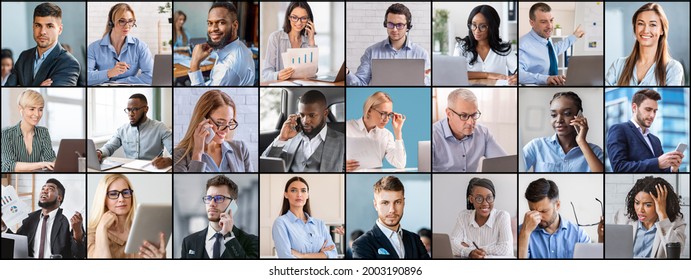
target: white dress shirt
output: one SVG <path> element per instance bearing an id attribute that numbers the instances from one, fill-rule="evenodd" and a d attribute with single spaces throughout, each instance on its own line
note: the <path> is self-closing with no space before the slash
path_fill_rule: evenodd
<path id="1" fill-rule="evenodd" d="M 209 224 L 207 229 L 207 233 L 205 241 L 205 248 L 207 253 L 209 257 L 209 259 L 213 259 L 213 246 L 216 240 L 215 235 L 218 232 Z M 220 255 L 222 256 L 226 248 L 225 244 L 236 236 L 231 231 L 224 236 L 223 244 L 221 244 L 221 248 Z"/>
<path id="2" fill-rule="evenodd" d="M 402 228 L 400 223 L 397 231 L 393 231 L 388 228 L 384 225 L 377 218 L 376 223 L 379 228 L 384 234 L 395 249 L 399 259 L 405 259 L 405 251 L 402 239 Z"/>
<path id="3" fill-rule="evenodd" d="M 46 222 L 46 236 L 44 248 L 44 252 L 43 257 L 46 258 L 50 258 L 52 254 L 51 247 L 51 238 L 52 228 L 54 223 L 58 208 L 57 208 L 52 211 L 48 213 L 48 218 Z M 43 213 L 39 217 L 39 222 L 36 231 L 34 239 L 33 246 L 34 258 L 38 258 L 39 255 L 41 235 L 42 233 Z"/>
<path id="4" fill-rule="evenodd" d="M 309 158 L 318 147 L 325 139 L 327 134 L 327 124 L 322 129 L 316 136 L 311 139 L 304 134 L 304 132 L 301 132 L 294 137 L 302 138 L 303 142 L 300 148 L 304 154 L 305 158 Z M 279 140 L 280 135 L 274 140 L 273 147 L 284 147 L 288 140 L 284 141 Z"/>
<path id="5" fill-rule="evenodd" d="M 493 208 L 490 213 L 488 220 L 484 225 L 479 226 L 475 220 L 475 210 L 462 210 L 459 214 L 453 231 L 451 235 L 451 242 L 453 254 L 467 259 L 471 251 L 476 249 L 473 243 L 474 242 L 490 256 L 500 256 L 513 258 L 513 236 L 510 223 L 511 219 L 509 213 L 505 211 Z M 465 242 L 469 247 L 462 246 L 461 242 Z"/>
<path id="6" fill-rule="evenodd" d="M 505 75 L 516 72 L 518 64 L 517 61 L 517 56 L 511 50 L 508 55 L 502 55 L 495 53 L 491 48 L 484 60 L 483 60 L 479 54 L 476 61 L 473 65 L 469 65 L 473 57 L 472 51 L 464 55 L 463 54 L 463 48 L 464 44 L 457 42 L 454 49 L 453 56 L 464 56 L 467 62 L 467 70 L 470 72 L 487 72 Z"/>
<path id="7" fill-rule="evenodd" d="M 381 167 L 383 158 L 386 158 L 389 163 L 397 168 L 405 168 L 406 164 L 406 153 L 403 140 L 396 140 L 391 132 L 384 128 L 375 127 L 368 132 L 362 118 L 354 120 L 349 120 L 346 124 L 346 139 L 348 152 L 348 156 L 354 157 L 346 160 L 357 160 L 361 168 L 377 168 Z"/>

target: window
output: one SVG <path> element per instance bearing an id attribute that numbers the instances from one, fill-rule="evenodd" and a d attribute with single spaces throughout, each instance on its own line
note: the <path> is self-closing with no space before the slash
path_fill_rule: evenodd
<path id="1" fill-rule="evenodd" d="M 283 89 L 277 88 L 262 88 L 261 91 L 259 101 L 260 99 L 260 132 L 267 132 L 274 131 L 279 120 L 281 113 L 281 100 Z"/>
<path id="2" fill-rule="evenodd" d="M 128 97 L 135 93 L 140 93 L 146 96 L 149 103 L 154 102 L 154 97 L 153 89 L 149 88 L 137 88 L 136 92 L 129 89 L 101 88 L 91 88 L 88 93 L 89 99 L 89 106 L 88 138 L 95 138 L 99 140 L 104 140 L 110 137 L 117 129 L 128 121 L 126 113 L 123 110 L 127 107 Z M 149 111 L 146 116 L 150 118 L 154 115 L 153 111 L 156 106 L 149 106 Z"/>

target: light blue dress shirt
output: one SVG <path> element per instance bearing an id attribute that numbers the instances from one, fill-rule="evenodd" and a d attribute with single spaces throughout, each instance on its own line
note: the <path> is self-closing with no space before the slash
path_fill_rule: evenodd
<path id="1" fill-rule="evenodd" d="M 244 43 L 238 38 L 219 50 L 214 50 L 218 55 L 210 74 L 209 81 L 204 82 L 204 80 L 201 69 L 197 71 L 188 73 L 192 85 L 195 86 L 250 86 L 254 85 L 255 76 L 255 67 L 252 52 L 246 47 Z"/>
<path id="2" fill-rule="evenodd" d="M 33 74 L 34 78 L 41 65 L 45 60 L 49 54 L 53 51 L 59 42 L 56 42 L 53 46 L 46 51 L 40 56 L 38 54 L 38 48 L 36 48 L 35 54 L 35 58 L 33 68 Z"/>
<path id="3" fill-rule="evenodd" d="M 110 40 L 110 36 L 106 35 L 101 39 L 94 42 L 89 45 L 87 51 L 87 81 L 88 85 L 96 85 L 108 82 L 114 83 L 137 84 L 151 84 L 153 72 L 153 57 L 146 43 L 132 36 L 127 36 L 124 44 L 119 55 L 116 54 L 115 49 Z M 131 67 L 124 73 L 109 79 L 107 75 L 107 71 L 113 68 L 118 61 L 127 63 Z"/>
<path id="4" fill-rule="evenodd" d="M 425 70 L 430 69 L 430 61 L 428 53 L 424 48 L 412 42 L 408 36 L 405 43 L 401 49 L 395 50 L 390 43 L 388 38 L 367 48 L 361 58 L 359 66 L 356 73 L 350 72 L 346 77 L 346 82 L 348 86 L 368 86 L 372 78 L 371 67 L 371 59 L 425 59 Z M 429 75 L 425 75 L 425 85 L 430 85 Z"/>
<path id="5" fill-rule="evenodd" d="M 156 157 L 162 152 L 164 148 L 170 153 L 173 151 L 172 142 L 172 134 L 171 130 L 167 128 L 165 124 L 159 121 L 146 118 L 148 119 L 138 126 L 132 126 L 128 123 L 120 127 L 115 134 L 104 146 L 99 149 L 105 157 L 113 154 L 119 148 L 123 146 L 125 157 L 131 159 L 138 159 L 151 160 Z"/>
<path id="6" fill-rule="evenodd" d="M 183 41 L 183 37 L 182 35 L 178 35 L 175 40 L 173 46 L 174 48 L 183 47 L 188 47 L 189 49 L 189 42 L 191 38 L 188 32 L 186 31 L 184 31 L 185 34 L 187 38 L 187 44 L 184 44 Z"/>
<path id="7" fill-rule="evenodd" d="M 282 60 L 281 54 L 286 52 L 291 46 L 290 40 L 287 33 L 282 30 L 278 30 L 270 34 L 262 70 L 262 81 L 269 81 L 278 80 L 278 72 L 284 68 Z M 309 39 L 307 35 L 302 35 L 300 48 L 309 48 Z"/>
<path id="8" fill-rule="evenodd" d="M 646 230 L 642 223 L 638 221 L 637 231 L 636 232 L 634 241 L 633 252 L 634 258 L 650 258 L 655 237 L 657 228 L 655 223 L 651 228 Z"/>
<path id="9" fill-rule="evenodd" d="M 519 83 L 524 84 L 538 84 L 542 85 L 547 84 L 548 75 L 550 66 L 550 62 L 549 51 L 547 46 L 548 40 L 538 35 L 532 28 L 530 32 L 523 36 L 519 40 Z M 552 42 L 555 53 L 558 56 L 563 54 L 577 39 L 575 35 L 570 35 L 563 40 L 557 43 Z"/>
<path id="10" fill-rule="evenodd" d="M 528 248 L 528 258 L 533 259 L 568 259 L 573 258 L 575 243 L 590 243 L 591 239 L 585 231 L 572 222 L 564 220 L 560 215 L 560 224 L 558 230 L 551 235 L 544 229 L 538 227 L 531 233 Z M 520 233 L 522 223 L 518 230 Z"/>
<path id="11" fill-rule="evenodd" d="M 203 152 L 201 160 L 205 165 L 202 172 L 252 172 L 254 171 L 251 163 L 248 158 L 248 154 L 236 153 L 228 141 L 224 141 L 221 147 L 221 151 L 222 159 L 220 165 L 217 165 L 211 156 Z M 246 146 L 242 143 L 242 151 L 248 153 Z M 247 160 L 243 160 L 244 157 Z"/>
<path id="12" fill-rule="evenodd" d="M 535 172 L 589 172 L 591 171 L 581 149 L 577 146 L 573 148 L 565 154 L 561 146 L 558 141 L 556 133 L 553 136 L 533 139 L 528 144 L 523 147 L 523 155 L 526 171 L 533 167 Z M 588 143 L 589 146 L 601 162 L 603 161 L 603 153 L 600 147 L 592 143 Z"/>
<path id="13" fill-rule="evenodd" d="M 308 219 L 306 223 L 301 220 L 290 211 L 287 211 L 287 213 L 277 218 L 274 222 L 272 228 L 272 235 L 276 251 L 279 258 L 297 258 L 292 254 L 291 249 L 295 250 L 301 253 L 319 253 L 326 240 L 327 246 L 334 245 L 334 243 L 327 227 L 321 220 L 310 217 L 306 212 L 305 215 Z M 337 258 L 338 256 L 336 248 L 325 252 L 328 258 Z"/>
<path id="14" fill-rule="evenodd" d="M 454 136 L 449 126 L 447 117 L 433 124 L 432 146 L 433 160 L 433 172 L 476 172 L 481 158 L 490 158 L 508 155 L 499 145 L 490 133 L 488 128 L 476 123 L 473 133 L 459 140 Z"/>
<path id="15" fill-rule="evenodd" d="M 683 86 L 684 71 L 681 63 L 671 58 L 666 67 L 666 86 Z M 619 79 L 625 66 L 626 60 L 629 57 L 622 57 L 615 60 L 609 68 L 607 72 L 605 81 L 607 86 L 616 86 Z M 660 85 L 655 75 L 656 62 L 650 67 L 641 81 L 638 81 L 635 73 L 637 73 L 637 67 L 634 66 L 631 79 L 628 85 L 631 86 L 658 86 Z"/>

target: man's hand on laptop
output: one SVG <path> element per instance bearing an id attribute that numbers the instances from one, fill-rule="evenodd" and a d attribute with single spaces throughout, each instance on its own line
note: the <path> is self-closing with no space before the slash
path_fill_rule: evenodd
<path id="1" fill-rule="evenodd" d="M 552 76 L 549 76 L 547 80 L 547 85 L 564 85 L 566 80 L 565 76 L 561 75 L 556 75 Z"/>

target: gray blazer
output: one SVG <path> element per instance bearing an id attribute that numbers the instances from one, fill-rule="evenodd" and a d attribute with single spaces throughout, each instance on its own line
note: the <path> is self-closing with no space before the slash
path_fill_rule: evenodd
<path id="1" fill-rule="evenodd" d="M 226 142 L 232 152 L 224 154 L 225 159 L 229 166 L 220 166 L 221 170 L 214 170 L 216 166 L 209 166 L 206 162 L 191 160 L 191 154 L 189 154 L 183 158 L 184 149 L 180 148 L 175 148 L 173 153 L 174 167 L 174 172 L 254 172 L 254 169 L 252 165 L 248 148 L 241 140 L 231 140 Z"/>
<path id="2" fill-rule="evenodd" d="M 653 243 L 651 255 L 655 258 L 662 259 L 667 258 L 666 253 L 666 243 L 680 242 L 682 251 L 685 245 L 686 236 L 685 232 L 686 224 L 683 217 L 677 217 L 674 222 L 670 221 L 669 219 L 659 220 L 655 223 L 657 229 Z M 615 224 L 627 224 L 633 226 L 633 237 L 635 240 L 638 225 L 638 221 L 628 219 L 626 216 L 626 212 L 624 209 L 620 209 L 615 215 Z"/>
<path id="3" fill-rule="evenodd" d="M 343 172 L 345 169 L 345 163 L 344 159 L 345 155 L 345 139 L 344 134 L 331 128 L 327 128 L 326 140 L 322 143 L 324 144 L 322 156 L 320 160 L 319 172 Z M 295 154 L 297 151 L 300 139 L 295 136 L 287 141 L 284 147 L 274 147 L 273 143 L 263 152 L 262 156 L 282 158 L 289 170 L 293 163 Z"/>

